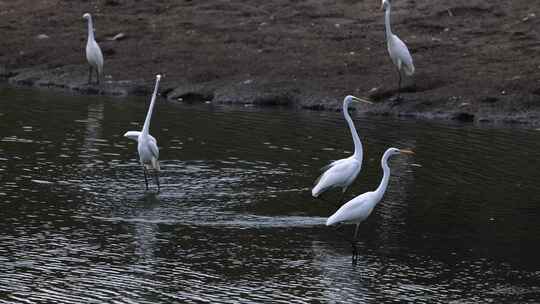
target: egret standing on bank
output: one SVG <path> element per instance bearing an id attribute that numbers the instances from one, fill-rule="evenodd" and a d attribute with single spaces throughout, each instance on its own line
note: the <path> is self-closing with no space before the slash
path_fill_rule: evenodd
<path id="1" fill-rule="evenodd" d="M 147 176 L 151 170 L 154 174 L 158 190 L 160 190 L 159 175 L 160 168 L 158 159 L 159 157 L 159 151 L 156 139 L 149 134 L 150 123 L 155 102 L 161 77 L 162 76 L 157 74 L 155 88 L 152 96 L 151 101 L 141 133 L 138 131 L 129 131 L 124 134 L 125 137 L 137 141 L 138 145 L 137 146 L 140 162 L 143 167 L 144 177 L 145 178 L 146 190 L 148 190 L 148 180 Z"/>
<path id="2" fill-rule="evenodd" d="M 92 18 L 89 13 L 85 13 L 82 17 L 88 21 L 88 36 L 86 48 L 86 56 L 89 66 L 89 72 L 88 83 L 91 83 L 92 70 L 96 70 L 97 85 L 100 81 L 100 76 L 102 76 L 103 70 L 103 65 L 104 59 L 101 50 L 94 37 L 94 31 Z"/>
<path id="3" fill-rule="evenodd" d="M 390 20 L 391 4 L 391 0 L 382 0 L 381 9 L 385 9 L 385 20 L 386 34 L 387 46 L 390 58 L 395 66 L 396 66 L 399 78 L 397 94 L 397 98 L 399 101 L 400 95 L 402 75 L 403 71 L 406 75 L 411 76 L 414 74 L 415 69 L 411 55 L 406 45 L 398 36 L 393 34 L 391 29 Z"/>
<path id="4" fill-rule="evenodd" d="M 351 241 L 353 249 L 353 254 L 352 258 L 353 264 L 356 264 L 358 257 L 356 242 L 360 223 L 367 219 L 375 207 L 382 199 L 388 185 L 390 174 L 390 169 L 387 162 L 390 156 L 402 153 L 409 154 L 415 154 L 411 150 L 407 150 L 394 148 L 389 148 L 383 155 L 381 161 L 381 165 L 383 169 L 383 176 L 379 186 L 375 191 L 363 193 L 349 201 L 340 208 L 331 216 L 327 219 L 326 224 L 328 226 L 340 223 L 351 223 L 356 224 L 353 237 Z"/>
<path id="5" fill-rule="evenodd" d="M 326 170 L 317 180 L 315 185 L 312 190 L 312 196 L 317 197 L 328 189 L 336 187 L 342 187 L 342 198 L 348 187 L 355 179 L 360 171 L 363 157 L 362 144 L 356 130 L 353 122 L 348 112 L 349 105 L 353 102 L 361 102 L 370 103 L 372 102 L 349 95 L 345 97 L 343 104 L 343 114 L 349 126 L 353 140 L 355 150 L 353 155 L 347 158 L 334 161 L 321 169 Z"/>

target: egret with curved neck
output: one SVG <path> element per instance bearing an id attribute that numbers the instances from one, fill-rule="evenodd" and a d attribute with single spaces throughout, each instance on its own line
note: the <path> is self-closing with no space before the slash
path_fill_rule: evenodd
<path id="1" fill-rule="evenodd" d="M 349 186 L 355 179 L 360 172 L 363 156 L 362 144 L 348 110 L 349 105 L 353 102 L 361 102 L 370 103 L 372 102 L 349 95 L 344 98 L 343 105 L 343 113 L 344 117 L 347 122 L 350 129 L 354 144 L 355 150 L 353 155 L 347 158 L 334 161 L 321 169 L 325 171 L 317 180 L 312 190 L 312 196 L 317 197 L 330 188 L 342 187 L 342 197 Z"/>
<path id="2" fill-rule="evenodd" d="M 391 0 L 382 0 L 381 9 L 385 9 L 385 23 L 386 33 L 387 47 L 389 55 L 393 63 L 396 67 L 398 73 L 399 81 L 398 80 L 397 99 L 401 98 L 400 97 L 401 86 L 402 78 L 402 72 L 411 77 L 414 73 L 415 69 L 413 62 L 412 57 L 407 47 L 403 41 L 396 35 L 392 33 L 390 21 L 391 7 Z"/>
<path id="3" fill-rule="evenodd" d="M 96 72 L 96 83 L 99 84 L 101 75 L 103 74 L 103 65 L 104 59 L 101 50 L 94 37 L 94 31 L 92 17 L 89 13 L 85 13 L 82 17 L 88 21 L 88 36 L 86 48 L 86 55 L 87 61 L 89 65 L 89 71 L 88 82 L 90 85 L 92 76 L 92 71 L 95 70 Z"/>
<path id="4" fill-rule="evenodd" d="M 136 140 L 138 144 L 137 147 L 140 162 L 143 168 L 146 187 L 148 191 L 148 180 L 147 175 L 154 173 L 155 180 L 159 191 L 160 190 L 159 175 L 160 168 L 158 158 L 159 160 L 159 151 L 156 140 L 153 136 L 149 134 L 150 123 L 161 77 L 162 76 L 157 74 L 154 92 L 153 92 L 150 104 L 145 120 L 142 131 L 129 131 L 124 134 L 124 136 L 132 140 Z"/>
<path id="5" fill-rule="evenodd" d="M 382 199 L 387 188 L 390 176 L 390 169 L 388 165 L 388 160 L 392 155 L 401 154 L 415 154 L 410 150 L 393 148 L 389 148 L 384 153 L 381 160 L 381 166 L 383 170 L 383 176 L 378 188 L 374 191 L 364 193 L 354 198 L 346 203 L 327 219 L 326 224 L 328 226 L 340 223 L 352 223 L 356 225 L 351 243 L 353 248 L 353 264 L 357 263 L 358 253 L 356 245 L 357 237 L 360 223 L 367 219 L 375 207 Z"/>

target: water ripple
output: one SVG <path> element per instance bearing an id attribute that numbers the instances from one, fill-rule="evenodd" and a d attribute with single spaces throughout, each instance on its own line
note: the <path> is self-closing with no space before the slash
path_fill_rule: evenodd
<path id="1" fill-rule="evenodd" d="M 388 119 L 354 119 L 366 149 L 362 173 L 346 194 L 345 200 L 376 187 L 381 177 L 380 156 L 388 146 L 414 148 L 415 157 L 395 157 L 391 162 L 392 176 L 385 198 L 360 228 L 359 265 L 351 266 L 351 247 L 348 241 L 352 226 L 338 230 L 324 226 L 326 217 L 339 207 L 340 194 L 336 191 L 314 200 L 309 190 L 320 169 L 331 160 L 348 156 L 354 148 L 341 114 L 211 106 L 196 106 L 159 103 L 150 132 L 159 139 L 162 172 L 160 193 L 152 183 L 146 192 L 134 142 L 121 137 L 126 130 L 139 129 L 146 110 L 145 100 L 122 101 L 88 97 L 45 96 L 40 92 L 16 92 L 0 99 L 2 110 L 0 149 L 0 204 L 3 214 L 0 232 L 0 303 L 236 303 L 255 302 L 292 303 L 373 303 L 378 302 L 432 303 L 533 302 L 540 297 L 540 272 L 535 248 L 540 234 L 540 207 L 532 197 L 540 190 L 540 179 L 529 155 L 535 155 L 538 132 L 515 129 L 479 129 L 456 125 L 440 125 Z"/>

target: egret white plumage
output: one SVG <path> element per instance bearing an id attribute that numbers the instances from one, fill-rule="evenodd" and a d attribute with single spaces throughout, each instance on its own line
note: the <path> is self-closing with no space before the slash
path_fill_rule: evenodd
<path id="1" fill-rule="evenodd" d="M 93 24 L 92 17 L 89 13 L 85 13 L 82 17 L 88 21 L 88 36 L 86 48 L 86 56 L 89 66 L 89 72 L 88 83 L 91 83 L 92 70 L 96 70 L 97 85 L 100 81 L 100 76 L 102 76 L 103 70 L 103 65 L 104 59 L 101 50 L 94 37 L 94 29 Z"/>
<path id="2" fill-rule="evenodd" d="M 389 55 L 394 65 L 396 66 L 399 78 L 397 94 L 397 99 L 401 98 L 400 97 L 401 86 L 402 76 L 402 72 L 409 76 L 413 75 L 415 70 L 412 57 L 407 47 L 403 41 L 396 35 L 392 33 L 390 22 L 391 0 L 382 0 L 381 9 L 385 9 L 385 21 L 386 33 L 387 47 Z"/>
<path id="3" fill-rule="evenodd" d="M 136 140 L 138 144 L 137 147 L 140 162 L 143 168 L 146 187 L 148 191 L 148 180 L 147 175 L 151 170 L 154 174 L 157 186 L 159 191 L 160 187 L 159 178 L 159 174 L 160 168 L 158 159 L 159 157 L 159 151 L 156 139 L 149 134 L 150 123 L 156 98 L 161 77 L 161 75 L 157 75 L 156 78 L 155 88 L 152 96 L 151 101 L 145 120 L 142 131 L 129 131 L 124 134 L 124 136 L 132 140 Z"/>
<path id="4" fill-rule="evenodd" d="M 342 196 L 346 191 L 348 186 L 355 180 L 361 169 L 363 154 L 362 144 L 358 135 L 355 127 L 348 110 L 349 105 L 353 102 L 361 102 L 370 103 L 372 102 L 349 95 L 344 98 L 343 105 L 343 115 L 349 126 L 353 140 L 355 150 L 353 155 L 347 158 L 334 161 L 321 169 L 326 171 L 318 178 L 312 190 L 312 196 L 317 197 L 330 188 L 338 187 L 342 187 Z"/>
<path id="5" fill-rule="evenodd" d="M 381 160 L 381 164 L 384 173 L 382 179 L 378 188 L 374 191 L 364 193 L 354 198 L 343 205 L 332 215 L 327 219 L 326 224 L 328 226 L 340 223 L 351 223 L 356 224 L 353 237 L 351 241 L 353 249 L 353 264 L 356 263 L 358 256 L 356 245 L 356 241 L 360 223 L 367 219 L 375 207 L 382 199 L 387 188 L 390 176 L 390 169 L 388 165 L 388 159 L 393 155 L 402 153 L 407 154 L 415 154 L 410 150 L 393 148 L 389 148 L 384 153 Z"/>

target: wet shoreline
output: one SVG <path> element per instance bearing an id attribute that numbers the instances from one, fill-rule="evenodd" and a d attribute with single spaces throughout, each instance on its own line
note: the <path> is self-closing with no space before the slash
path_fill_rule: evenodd
<path id="1" fill-rule="evenodd" d="M 261 107 L 276 106 L 319 111 L 341 111 L 341 97 L 332 97 L 308 88 L 297 86 L 292 87 L 278 83 L 248 79 L 244 81 L 219 81 L 189 84 L 165 83 L 160 93 L 166 100 L 190 103 L 205 103 L 260 106 Z M 374 101 L 374 105 L 358 105 L 353 110 L 360 115 L 390 116 L 410 119 L 452 121 L 485 125 L 522 125 L 526 127 L 533 127 L 540 124 L 540 111 L 534 110 L 507 112 L 492 108 L 494 103 L 512 103 L 509 96 L 504 95 L 502 99 L 486 96 L 479 106 L 457 100 L 448 103 L 419 101 L 409 96 L 398 102 L 392 99 L 389 92 L 376 92 L 366 97 Z M 112 80 L 108 76 L 100 85 L 87 83 L 84 65 L 71 65 L 53 68 L 42 67 L 11 70 L 0 69 L 0 80 L 14 87 L 27 87 L 48 90 L 55 90 L 84 95 L 99 95 L 123 98 L 131 96 L 150 96 L 152 88 L 151 80 Z"/>

